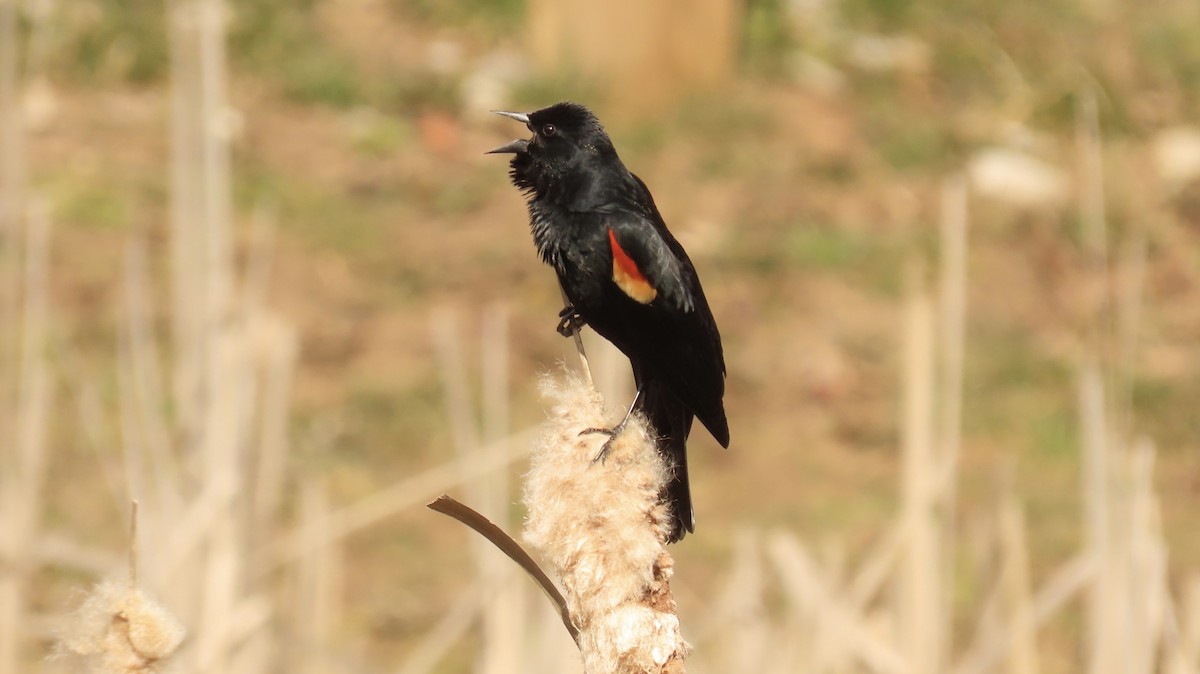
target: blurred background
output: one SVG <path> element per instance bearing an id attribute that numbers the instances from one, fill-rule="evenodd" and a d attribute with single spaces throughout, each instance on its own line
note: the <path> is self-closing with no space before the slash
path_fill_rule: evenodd
<path id="1" fill-rule="evenodd" d="M 137 585 L 159 597 L 190 631 L 174 666 L 181 672 L 577 672 L 572 642 L 527 577 L 461 526 L 422 507 L 446 490 L 518 533 L 523 457 L 544 414 L 538 379 L 575 363 L 572 345 L 553 331 L 561 301 L 552 273 L 537 260 L 505 160 L 481 153 L 527 132 L 489 109 L 530 110 L 568 98 L 589 105 L 606 124 L 626 164 L 649 184 L 668 223 L 695 261 L 725 340 L 732 447 L 725 452 L 700 430 L 689 445 L 698 530 L 676 547 L 675 590 L 695 672 L 1197 672 L 1200 658 L 1200 5 L 1192 0 L 723 0 L 597 3 L 544 0 L 0 0 L 0 673 L 85 670 L 72 658 L 46 659 L 65 616 L 98 579 L 128 577 L 130 499 L 140 500 Z M 596 375 L 614 409 L 628 404 L 627 362 L 590 339 Z"/>

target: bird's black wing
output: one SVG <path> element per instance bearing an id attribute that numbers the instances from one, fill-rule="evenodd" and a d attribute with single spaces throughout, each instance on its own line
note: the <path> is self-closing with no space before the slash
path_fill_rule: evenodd
<path id="1" fill-rule="evenodd" d="M 663 300 L 676 310 L 687 313 L 694 310 L 696 290 L 693 281 L 695 274 L 690 268 L 690 264 L 676 255 L 651 219 L 632 212 L 617 211 L 604 218 L 604 223 L 608 230 L 609 242 L 614 260 L 614 281 L 635 300 L 647 304 L 646 298 Z M 648 284 L 652 292 L 636 290 L 642 280 Z"/>
<path id="2" fill-rule="evenodd" d="M 658 372 L 724 447 L 728 445 L 728 429 L 721 401 L 723 397 L 725 366 L 719 333 L 693 265 L 682 248 L 666 229 L 656 211 L 646 216 L 626 211 L 608 213 L 604 219 L 613 253 L 613 281 L 625 295 L 644 306 L 633 326 L 626 325 L 621 342 L 628 345 L 626 352 L 635 361 L 639 353 L 646 361 L 635 365 L 635 370 L 643 366 Z"/>

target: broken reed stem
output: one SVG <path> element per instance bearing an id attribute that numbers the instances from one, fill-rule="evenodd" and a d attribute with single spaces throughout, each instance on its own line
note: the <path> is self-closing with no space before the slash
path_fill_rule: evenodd
<path id="1" fill-rule="evenodd" d="M 521 545 L 488 519 L 476 511 L 446 494 L 443 494 L 426 506 L 432 510 L 449 516 L 461 522 L 483 536 L 528 573 L 543 591 L 559 612 L 564 626 L 578 645 L 580 632 L 573 622 L 565 600 L 553 582 Z"/>
<path id="2" fill-rule="evenodd" d="M 573 334 L 573 339 L 581 365 L 581 369 L 584 375 L 587 385 L 590 390 L 596 390 L 580 331 L 576 330 Z M 564 304 L 564 308 L 572 305 L 564 289 L 560 282 L 560 293 Z"/>

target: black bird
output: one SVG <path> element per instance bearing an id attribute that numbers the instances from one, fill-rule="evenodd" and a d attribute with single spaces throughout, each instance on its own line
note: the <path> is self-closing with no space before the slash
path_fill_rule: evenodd
<path id="1" fill-rule="evenodd" d="M 725 368 L 720 335 L 691 260 L 666 226 L 645 183 L 626 168 L 596 116 L 584 106 L 565 101 L 531 113 L 497 112 L 525 124 L 533 134 L 529 140 L 518 139 L 489 153 L 511 153 L 510 178 L 527 197 L 533 238 L 541 259 L 555 269 L 569 303 L 560 314 L 559 332 L 568 337 L 585 324 L 619 348 L 630 359 L 638 394 L 622 422 L 610 429 L 588 429 L 611 436 L 596 459 L 601 459 L 634 410 L 642 410 L 659 439 L 658 449 L 674 473 L 664 495 L 673 509 L 672 543 L 695 529 L 684 445 L 696 417 L 723 447 L 729 447 L 729 431 L 723 404 Z"/>

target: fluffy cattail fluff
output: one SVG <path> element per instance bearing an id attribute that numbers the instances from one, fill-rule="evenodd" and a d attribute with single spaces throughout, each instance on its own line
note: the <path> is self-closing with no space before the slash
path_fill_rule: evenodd
<path id="1" fill-rule="evenodd" d="M 523 538 L 547 560 L 561 583 L 572 618 L 579 630 L 579 645 L 587 674 L 682 673 L 690 646 L 683 640 L 669 584 L 674 565 L 665 544 L 671 525 L 668 506 L 659 499 L 668 475 L 643 418 L 633 418 L 618 437 L 603 462 L 593 462 L 607 436 L 600 434 L 579 435 L 583 429 L 609 426 L 601 396 L 574 378 L 564 382 L 544 381 L 543 394 L 554 401 L 550 421 L 534 453 L 526 485 L 525 502 L 529 512 Z"/>
<path id="2" fill-rule="evenodd" d="M 159 604 L 138 589 L 124 582 L 106 581 L 97 586 L 84 602 L 59 640 L 59 654 L 81 658 L 84 664 L 81 670 L 93 674 L 148 674 L 162 671 L 166 660 L 179 646 L 186 632 L 179 622 Z"/>

